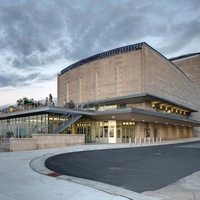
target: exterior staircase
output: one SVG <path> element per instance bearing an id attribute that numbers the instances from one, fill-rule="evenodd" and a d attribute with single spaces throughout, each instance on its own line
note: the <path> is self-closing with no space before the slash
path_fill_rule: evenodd
<path id="1" fill-rule="evenodd" d="M 54 134 L 58 134 L 63 131 L 72 124 L 83 116 L 82 114 L 69 113 L 62 116 L 63 119 L 67 119 L 67 121 L 65 121 L 61 124 L 55 129 L 53 131 Z M 84 106 L 88 103 L 86 102 L 84 103 L 78 104 L 72 109 L 77 110 L 83 110 Z"/>
<path id="2" fill-rule="evenodd" d="M 69 120 L 65 121 L 61 124 L 55 129 L 53 131 L 54 134 L 58 134 L 64 130 L 68 127 L 73 123 L 82 117 L 82 114 L 77 114 L 71 113 L 64 118 L 66 118 Z"/>

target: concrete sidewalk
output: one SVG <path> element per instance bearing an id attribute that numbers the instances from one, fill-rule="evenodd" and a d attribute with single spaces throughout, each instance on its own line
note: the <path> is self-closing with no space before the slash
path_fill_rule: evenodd
<path id="1" fill-rule="evenodd" d="M 114 144 L 105 144 L 101 145 L 92 145 L 78 146 L 55 149 L 36 150 L 32 151 L 14 152 L 0 152 L 0 199 L 5 200 L 39 200 L 37 199 L 46 200 L 66 200 L 70 199 L 77 200 L 101 200 L 123 200 L 128 199 L 143 200 L 166 199 L 173 198 L 165 191 L 151 192 L 140 194 L 112 186 L 100 183 L 93 183 L 90 181 L 85 185 L 81 184 L 81 180 L 77 180 L 72 178 L 67 178 L 46 176 L 42 174 L 50 174 L 51 172 L 47 170 L 44 166 L 45 159 L 53 155 L 70 152 L 94 150 L 100 149 L 123 148 L 138 147 L 147 145 Z M 196 190 L 196 188 L 200 188 L 200 173 L 195 173 L 188 179 L 190 184 L 188 190 L 188 194 L 193 195 L 191 199 L 196 199 L 200 198 L 200 191 Z M 181 141 L 175 141 L 175 143 L 188 141 L 199 140 L 198 138 Z M 185 199 L 177 196 L 172 199 Z M 191 189 L 191 185 L 194 185 L 193 189 Z M 174 191 L 173 187 L 169 190 Z M 179 192 L 182 194 L 180 188 Z M 172 140 L 170 143 L 174 143 Z M 162 143 L 163 145 L 168 143 Z M 193 191 L 195 186 L 195 192 Z"/>

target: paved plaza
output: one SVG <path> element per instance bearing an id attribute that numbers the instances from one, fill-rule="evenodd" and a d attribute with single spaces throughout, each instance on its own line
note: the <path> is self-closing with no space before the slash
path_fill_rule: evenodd
<path id="1" fill-rule="evenodd" d="M 198 170 L 198 160 L 194 161 L 196 154 L 200 149 L 197 137 L 195 143 L 187 144 L 188 140 L 178 142 L 184 142 L 170 146 L 162 144 L 162 145 L 155 144 L 150 147 L 146 144 L 144 148 L 137 148 L 143 145 L 118 144 L 90 145 L 51 149 L 17 152 L 0 152 L 0 199 L 5 200 L 34 200 L 38 199 L 47 200 L 77 199 L 88 200 L 99 199 L 108 200 L 118 200 L 133 199 L 137 200 L 176 199 L 200 199 L 200 173 Z M 148 180 L 153 175 L 150 170 L 145 172 L 147 168 L 143 167 L 139 172 L 138 168 L 146 159 L 150 164 L 152 160 L 157 171 L 161 166 L 156 166 L 155 161 L 161 158 L 161 165 L 169 167 L 172 171 L 176 169 L 170 163 L 173 151 L 178 151 L 174 155 L 174 162 L 179 164 L 179 169 L 183 164 L 184 170 L 175 171 L 177 177 L 173 180 L 167 173 L 164 178 L 170 181 L 169 185 L 161 185 L 151 191 L 145 191 L 145 189 L 136 191 L 124 185 L 115 185 L 111 183 L 93 179 L 88 181 L 85 177 L 74 177 L 72 175 L 62 175 L 46 168 L 45 163 L 47 159 L 61 154 L 64 155 L 78 155 L 72 159 L 78 159 L 82 152 L 82 159 L 77 163 L 77 167 L 83 164 L 84 156 L 91 155 L 85 158 L 85 162 L 95 158 L 99 162 L 107 162 L 110 155 L 111 157 L 109 164 L 113 164 L 104 167 L 111 167 L 107 169 L 111 174 L 110 180 L 123 169 L 129 170 L 132 168 L 126 168 L 127 163 L 123 166 L 119 166 L 119 162 L 114 162 L 114 154 L 122 157 L 126 163 L 128 157 L 132 163 L 132 157 L 134 157 L 134 163 L 139 166 L 135 170 L 141 175 L 145 173 L 149 174 Z M 126 184 L 125 177 L 119 177 L 125 185 Z M 82 166 L 83 173 L 89 167 L 87 166 Z M 75 164 L 68 162 L 68 169 Z M 100 153 L 102 157 L 97 157 L 96 153 Z M 131 155 L 124 155 L 131 150 Z M 177 160 L 182 156 L 181 163 Z M 108 157 L 105 156 L 103 152 L 107 152 Z M 184 164 L 184 158 L 188 161 Z M 166 157 L 162 161 L 161 157 Z M 150 169 L 153 166 L 148 165 Z M 187 152 L 183 154 L 183 150 Z M 90 173 L 94 173 L 93 169 Z M 142 149 L 141 154 L 139 149 Z M 97 168 L 97 165 L 92 166 Z M 163 180 L 163 177 L 158 178 Z M 158 171 L 159 175 L 162 173 Z M 192 154 L 190 159 L 190 154 Z"/>
<path id="2" fill-rule="evenodd" d="M 147 191 L 154 191 L 173 183 L 182 178 L 198 171 L 200 171 L 200 142 L 193 142 L 191 143 L 181 144 L 163 145 L 147 147 L 135 148 L 130 147 L 130 148 L 115 149 L 92 151 L 79 152 L 62 154 L 51 157 L 46 161 L 46 167 L 54 171 L 65 175 L 87 179 L 105 183 L 141 193 Z"/>

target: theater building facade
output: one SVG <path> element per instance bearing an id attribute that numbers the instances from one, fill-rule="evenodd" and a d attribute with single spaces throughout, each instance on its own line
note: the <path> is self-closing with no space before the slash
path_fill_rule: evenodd
<path id="1" fill-rule="evenodd" d="M 67 67 L 61 71 L 57 78 L 58 86 L 57 90 L 58 94 L 58 106 L 62 106 L 63 100 L 71 101 L 78 103 L 87 105 L 87 110 L 92 110 L 94 115 L 88 116 L 88 122 L 83 126 L 87 127 L 91 140 L 98 141 L 102 139 L 108 141 L 120 142 L 129 137 L 133 138 L 136 137 L 160 137 L 164 140 L 176 139 L 180 138 L 191 137 L 195 135 L 194 127 L 198 127 L 200 122 L 199 114 L 200 104 L 200 94 L 196 86 L 176 64 L 166 58 L 157 51 L 145 43 L 130 45 L 131 46 L 122 47 L 98 54 L 82 60 Z M 114 127 L 114 133 L 110 131 L 109 127 Z M 199 70 L 197 65 L 195 69 Z M 75 124 L 79 124 L 78 120 Z"/>
<path id="2" fill-rule="evenodd" d="M 196 70 L 196 73 L 200 73 L 199 60 L 193 60 L 199 58 L 198 54 L 191 56 L 184 57 L 184 62 L 178 57 L 170 60 L 165 57 L 146 43 L 140 43 L 114 49 L 94 55 L 79 61 L 65 68 L 57 76 L 57 95 L 58 101 L 56 107 L 48 106 L 38 107 L 33 109 L 1 114 L 0 117 L 0 133 L 3 138 L 8 131 L 12 131 L 15 137 L 31 137 L 33 133 L 42 134 L 81 134 L 85 136 L 85 142 L 100 143 L 125 143 L 136 140 L 134 138 L 146 138 L 168 140 L 186 138 L 197 136 L 200 124 L 200 82 L 195 73 L 192 76 L 189 67 Z"/>

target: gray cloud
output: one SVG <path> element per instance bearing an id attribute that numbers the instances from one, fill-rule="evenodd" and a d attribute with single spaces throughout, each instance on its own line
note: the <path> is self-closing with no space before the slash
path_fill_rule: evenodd
<path id="1" fill-rule="evenodd" d="M 35 73 L 24 76 L 20 75 L 17 75 L 13 73 L 11 73 L 4 75 L 0 75 L 0 87 L 9 87 L 7 86 L 15 87 L 26 86 L 31 85 L 33 81 L 37 79 L 38 80 L 42 80 L 44 79 L 39 79 L 40 77 L 40 73 Z"/>
<path id="2" fill-rule="evenodd" d="M 177 55 L 185 49 L 185 52 L 189 51 L 200 51 L 196 44 L 200 42 L 200 12 L 200 2 L 197 0 L 171 0 L 167 1 L 153 0 L 134 1 L 130 0 L 108 0 L 104 1 L 100 0 L 56 0 L 58 1 L 48 0 L 41 1 L 35 0 L 21 0 L 13 1 L 1 0 L 0 5 L 0 53 L 5 60 L 1 62 L 20 71 L 23 69 L 28 70 L 30 75 L 12 74 L 8 73 L 0 76 L 0 87 L 9 86 L 17 86 L 24 81 L 26 85 L 30 84 L 28 80 L 35 81 L 39 79 L 44 81 L 53 78 L 37 72 L 44 65 L 51 64 L 62 59 L 68 60 L 73 62 L 103 51 L 125 45 L 145 41 L 161 52 L 166 56 Z M 9 51 L 9 54 L 4 53 Z"/>

